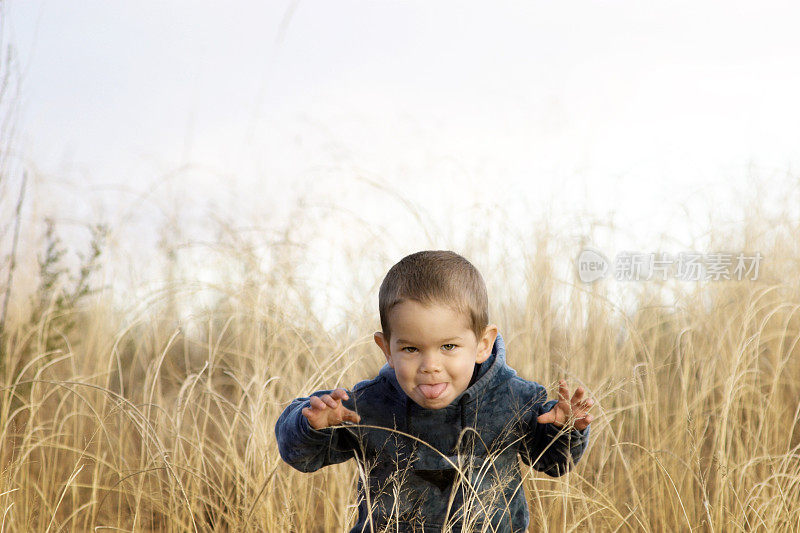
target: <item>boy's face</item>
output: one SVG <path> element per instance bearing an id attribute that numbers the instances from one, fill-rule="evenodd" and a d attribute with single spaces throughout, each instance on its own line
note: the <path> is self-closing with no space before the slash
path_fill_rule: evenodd
<path id="1" fill-rule="evenodd" d="M 498 331 L 496 325 L 489 325 L 482 339 L 476 339 L 474 333 L 468 326 L 466 318 L 448 307 L 437 305 L 427 307 L 415 301 L 406 301 L 395 306 L 391 313 L 391 339 L 389 344 L 381 332 L 375 332 L 374 339 L 383 351 L 389 365 L 394 369 L 398 381 L 404 392 L 420 406 L 429 409 L 439 409 L 448 405 L 467 388 L 473 374 L 475 362 L 482 363 L 489 357 Z"/>

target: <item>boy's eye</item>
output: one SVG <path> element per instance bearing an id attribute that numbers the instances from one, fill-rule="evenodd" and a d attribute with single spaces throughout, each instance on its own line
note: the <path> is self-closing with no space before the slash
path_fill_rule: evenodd
<path id="1" fill-rule="evenodd" d="M 446 351 L 453 351 L 457 346 L 457 345 L 450 343 L 442 345 L 442 346 L 445 350 Z M 407 353 L 413 353 L 412 350 L 416 351 L 417 349 L 414 347 L 407 346 L 409 347 L 405 347 L 401 348 L 401 351 L 405 351 Z"/>

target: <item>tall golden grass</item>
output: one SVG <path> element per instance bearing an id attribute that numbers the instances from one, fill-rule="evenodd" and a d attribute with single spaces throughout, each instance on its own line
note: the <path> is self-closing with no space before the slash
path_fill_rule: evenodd
<path id="1" fill-rule="evenodd" d="M 227 531 L 312 532 L 347 531 L 354 521 L 357 466 L 353 460 L 304 475 L 281 461 L 274 436 L 275 421 L 291 398 L 373 377 L 383 361 L 371 335 L 379 326 L 376 306 L 371 305 L 382 272 L 376 271 L 370 293 L 355 292 L 345 324 L 327 330 L 310 310 L 311 289 L 296 272 L 304 257 L 296 249 L 284 255 L 276 244 L 272 268 L 266 271 L 247 245 L 222 247 L 247 275 L 215 286 L 176 278 L 126 308 L 112 306 L 113 287 L 70 307 L 57 302 L 56 290 L 32 321 L 11 315 L 3 336 L 0 389 L 0 531 Z M 756 213 L 731 236 L 710 228 L 710 248 L 761 252 L 764 256 L 758 280 L 675 284 L 629 282 L 637 309 L 626 313 L 607 293 L 614 280 L 587 285 L 557 269 L 557 258 L 576 258 L 582 242 L 542 230 L 523 239 L 525 283 L 508 287 L 504 273 L 508 265 L 480 236 L 457 250 L 478 265 L 489 285 L 492 317 L 506 340 L 509 362 L 521 376 L 545 384 L 553 395 L 557 378 L 566 377 L 573 389 L 580 383 L 597 402 L 589 447 L 573 471 L 554 479 L 522 465 L 533 531 L 800 531 L 800 352 L 800 265 L 798 251 L 800 224 L 787 216 L 772 220 Z M 190 302 L 202 290 L 217 295 L 216 302 L 181 318 L 176 302 Z M 351 258 L 355 264 L 370 250 L 365 247 Z M 428 248 L 448 248 L 447 243 L 429 243 Z"/>

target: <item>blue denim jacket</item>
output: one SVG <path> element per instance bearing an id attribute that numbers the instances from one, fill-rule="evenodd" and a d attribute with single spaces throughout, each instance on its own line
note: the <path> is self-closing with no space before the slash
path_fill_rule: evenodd
<path id="1" fill-rule="evenodd" d="M 315 430 L 300 411 L 310 405 L 309 397 L 297 398 L 283 411 L 276 423 L 275 431 L 281 458 L 297 470 L 309 472 L 354 458 L 361 464 L 358 485 L 358 521 L 349 533 L 378 532 L 391 522 L 390 531 L 440 531 L 449 526 L 454 531 L 520 532 L 527 528 L 529 517 L 518 457 L 526 464 L 553 477 L 563 475 L 579 460 L 587 445 L 590 429 L 565 431 L 553 424 L 539 424 L 535 418 L 553 408 L 557 400 L 547 400 L 546 388 L 537 383 L 523 379 L 507 364 L 503 337 L 498 334 L 490 356 L 478 369 L 475 381 L 449 405 L 441 409 L 425 409 L 409 398 L 400 387 L 391 367 L 384 365 L 376 378 L 357 383 L 348 393 L 349 399 L 342 404 L 360 415 L 362 422 Z M 332 391 L 324 390 L 312 393 L 318 397 Z"/>

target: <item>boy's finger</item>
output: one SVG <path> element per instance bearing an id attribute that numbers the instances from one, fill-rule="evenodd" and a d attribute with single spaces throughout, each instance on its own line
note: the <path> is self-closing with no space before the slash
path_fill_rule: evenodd
<path id="1" fill-rule="evenodd" d="M 359 423 L 361 420 L 361 416 L 356 413 L 352 411 L 348 410 L 344 413 L 344 419 L 355 423 Z"/>
<path id="2" fill-rule="evenodd" d="M 327 408 L 327 406 L 319 397 L 315 396 L 311 396 L 310 398 L 310 402 L 311 406 L 315 409 L 323 409 Z"/>
<path id="3" fill-rule="evenodd" d="M 594 400 L 590 398 L 581 401 L 577 403 L 573 404 L 573 411 L 577 412 L 588 413 L 591 408 L 594 404 Z"/>
<path id="4" fill-rule="evenodd" d="M 585 391 L 582 387 L 578 387 L 575 392 L 572 398 L 572 402 L 573 404 L 577 404 L 581 402 L 584 396 Z"/>
<path id="5" fill-rule="evenodd" d="M 555 409 L 551 409 L 551 410 L 537 417 L 537 422 L 543 424 L 555 422 L 556 418 L 555 413 Z"/>
<path id="6" fill-rule="evenodd" d="M 329 395 L 331 394 L 325 394 L 320 397 L 323 402 L 328 406 L 332 408 L 336 408 L 337 406 L 337 402 Z"/>
<path id="7" fill-rule="evenodd" d="M 338 388 L 331 393 L 331 396 L 336 399 L 346 400 L 350 399 L 346 391 L 342 388 Z"/>
<path id="8" fill-rule="evenodd" d="M 559 392 L 558 392 L 560 400 L 564 401 L 569 402 L 569 391 L 566 380 L 562 379 L 559 382 Z"/>

